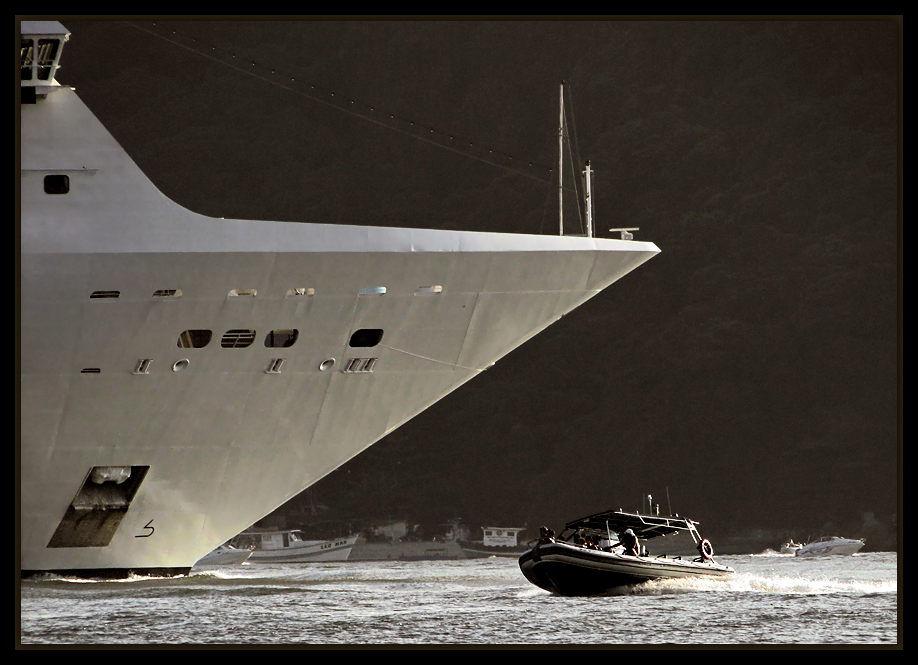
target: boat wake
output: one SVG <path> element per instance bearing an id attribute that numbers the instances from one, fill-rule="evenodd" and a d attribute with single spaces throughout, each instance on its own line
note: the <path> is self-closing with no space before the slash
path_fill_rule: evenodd
<path id="1" fill-rule="evenodd" d="M 620 587 L 616 595 L 635 595 L 644 596 L 687 593 L 706 591 L 719 591 L 732 590 L 731 578 L 685 577 L 686 578 L 652 580 L 641 584 L 628 587 Z"/>
<path id="2" fill-rule="evenodd" d="M 747 591 L 761 593 L 796 594 L 873 593 L 897 593 L 897 580 L 851 581 L 841 581 L 822 578 L 818 579 L 795 576 L 772 576 L 768 577 L 751 574 L 738 574 L 734 579 L 723 582 L 720 588 L 731 591 Z"/>
<path id="3" fill-rule="evenodd" d="M 675 579 L 661 579 L 648 581 L 640 584 L 620 587 L 611 590 L 603 596 L 652 596 L 701 592 L 748 592 L 766 594 L 793 594 L 812 595 L 835 594 L 879 594 L 898 593 L 897 579 L 861 581 L 842 581 L 823 578 L 812 578 L 797 576 L 765 576 L 748 573 L 739 573 L 731 578 L 718 578 L 690 577 Z"/>
<path id="4" fill-rule="evenodd" d="M 43 572 L 21 579 L 21 586 L 57 583 L 80 584 L 96 585 L 101 584 L 132 584 L 148 582 L 158 583 L 182 579 L 186 579 L 191 576 L 156 576 L 132 574 L 122 578 L 97 578 L 68 576 L 50 572 Z M 195 571 L 194 575 L 199 574 Z"/>
<path id="5" fill-rule="evenodd" d="M 757 554 L 752 554 L 748 556 L 757 557 L 778 557 L 785 558 L 789 557 L 792 558 L 795 556 L 794 553 L 782 553 L 771 549 L 767 549 L 762 552 Z"/>

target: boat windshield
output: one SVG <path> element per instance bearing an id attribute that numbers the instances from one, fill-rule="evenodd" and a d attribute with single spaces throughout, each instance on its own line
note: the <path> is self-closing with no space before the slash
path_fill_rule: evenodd
<path id="1" fill-rule="evenodd" d="M 697 543 L 697 527 L 698 523 L 683 517 L 676 516 L 645 515 L 637 513 L 627 513 L 619 511 L 607 511 L 569 522 L 565 526 L 565 531 L 570 530 L 604 536 L 609 533 L 619 534 L 630 528 L 640 538 L 645 540 L 651 538 L 686 531 L 690 532 Z"/>

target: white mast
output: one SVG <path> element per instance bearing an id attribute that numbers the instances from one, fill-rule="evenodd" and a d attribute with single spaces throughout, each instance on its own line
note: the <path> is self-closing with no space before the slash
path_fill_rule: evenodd
<path id="1" fill-rule="evenodd" d="M 559 212 L 559 234 L 564 236 L 563 221 L 563 182 L 564 160 L 564 132 L 565 118 L 563 89 L 564 81 L 560 85 L 559 124 L 559 147 L 558 190 Z M 592 171 L 590 162 L 587 161 L 583 175 L 585 185 L 584 192 L 584 207 L 586 219 L 586 237 L 593 237 L 592 224 L 592 204 L 591 193 Z"/>
<path id="2" fill-rule="evenodd" d="M 586 231 L 587 237 L 593 237 L 592 224 L 592 207 L 591 188 L 592 172 L 590 162 L 587 160 L 584 172 L 585 190 L 585 203 Z"/>

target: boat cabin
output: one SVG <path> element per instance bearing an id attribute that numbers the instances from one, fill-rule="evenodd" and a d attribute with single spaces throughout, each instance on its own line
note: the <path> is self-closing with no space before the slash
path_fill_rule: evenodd
<path id="1" fill-rule="evenodd" d="M 487 527 L 482 527 L 483 533 L 483 545 L 490 547 L 517 547 L 518 543 L 518 533 L 525 528 Z"/>
<path id="2" fill-rule="evenodd" d="M 236 537 L 232 542 L 235 547 L 245 549 L 253 548 L 259 550 L 278 550 L 288 548 L 297 544 L 305 542 L 296 531 L 272 531 L 270 532 L 245 532 Z"/>

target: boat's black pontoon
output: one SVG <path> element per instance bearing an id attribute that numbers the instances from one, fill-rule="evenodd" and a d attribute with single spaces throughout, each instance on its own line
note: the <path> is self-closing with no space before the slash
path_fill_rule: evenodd
<path id="1" fill-rule="evenodd" d="M 607 511 L 569 522 L 558 537 L 543 527 L 540 538 L 519 559 L 520 568 L 529 581 L 543 589 L 565 596 L 581 596 L 601 594 L 615 588 L 657 579 L 697 576 L 726 577 L 735 573 L 732 568 L 718 564 L 713 559 L 713 549 L 709 541 L 701 538 L 697 530 L 698 523 L 683 517 Z M 618 539 L 629 528 L 641 541 L 682 532 L 691 533 L 700 555 L 692 560 L 664 555 L 648 556 L 643 548 L 639 556 L 625 554 Z"/>

